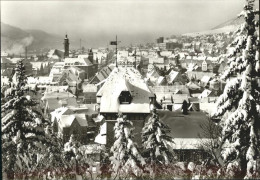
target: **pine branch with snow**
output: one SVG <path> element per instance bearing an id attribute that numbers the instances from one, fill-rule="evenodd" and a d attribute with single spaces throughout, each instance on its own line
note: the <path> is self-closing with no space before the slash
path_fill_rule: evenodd
<path id="1" fill-rule="evenodd" d="M 75 135 L 72 134 L 69 141 L 68 142 L 64 144 L 64 153 L 65 159 L 68 163 L 69 167 L 73 167 L 72 168 L 70 172 L 71 175 L 82 175 L 86 174 L 87 170 L 89 167 L 90 161 L 85 153 L 84 148 L 83 149 L 81 143 L 77 141 Z"/>
<path id="2" fill-rule="evenodd" d="M 228 63 L 229 67 L 221 77 L 225 80 L 229 79 L 223 93 L 219 98 L 217 102 L 218 106 L 212 116 L 222 118 L 220 124 L 222 127 L 222 136 L 221 140 L 222 148 L 222 155 L 226 164 L 226 173 L 230 173 L 232 175 L 240 177 L 252 178 L 256 173 L 255 169 L 257 157 L 260 158 L 260 87 L 259 44 L 259 25 L 258 21 L 255 17 L 256 13 L 254 10 L 254 0 L 247 0 L 247 3 L 244 7 L 244 9 L 239 16 L 244 17 L 245 21 L 241 26 L 236 33 L 236 37 L 229 47 L 233 49 L 229 55 L 228 54 L 229 59 Z M 231 113 L 230 117 L 224 118 L 223 117 L 226 113 Z M 235 169 L 236 173 L 231 173 L 232 169 Z M 232 80 L 229 80 L 234 76 Z"/>
<path id="3" fill-rule="evenodd" d="M 17 65 L 16 72 L 17 83 L 14 88 L 15 88 L 15 92 L 5 104 L 1 106 L 2 114 L 2 161 L 4 171 L 6 171 L 9 178 L 11 179 L 15 178 L 15 174 L 18 172 L 25 171 L 27 175 L 36 170 L 38 165 L 39 159 L 40 154 L 44 153 L 44 149 L 47 145 L 51 145 L 50 139 L 47 136 L 44 130 L 44 128 L 48 123 L 34 107 L 37 103 L 32 99 L 28 96 L 24 95 L 26 80 L 25 73 L 25 69 L 21 60 Z"/>
<path id="4" fill-rule="evenodd" d="M 144 126 L 142 130 L 142 142 L 147 164 L 148 164 L 152 167 L 155 167 L 150 169 L 150 172 L 154 173 L 155 175 L 164 173 L 164 168 L 166 168 L 168 164 L 172 161 L 173 157 L 173 154 L 172 143 L 174 143 L 172 137 L 171 137 L 166 134 L 170 133 L 170 128 L 160 120 L 156 110 L 154 110 L 151 117 L 150 117 L 148 121 Z M 155 173 L 156 169 L 162 171 L 160 172 L 156 172 Z M 154 168 L 157 166 L 159 168 Z"/>
<path id="5" fill-rule="evenodd" d="M 115 178 L 122 178 L 139 177 L 142 175 L 143 171 L 143 165 L 145 165 L 145 161 L 140 152 L 138 151 L 136 143 L 133 142 L 133 129 L 132 124 L 133 123 L 128 120 L 126 120 L 126 117 L 121 114 L 119 114 L 117 120 L 117 121 L 114 127 L 115 137 L 115 141 L 111 149 L 112 156 L 110 158 L 113 174 Z"/>

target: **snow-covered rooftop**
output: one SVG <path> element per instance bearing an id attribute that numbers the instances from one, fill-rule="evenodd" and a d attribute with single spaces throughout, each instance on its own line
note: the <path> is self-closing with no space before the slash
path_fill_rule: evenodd
<path id="1" fill-rule="evenodd" d="M 192 90 L 200 89 L 200 86 L 199 86 L 193 82 L 189 82 L 188 84 L 187 82 L 187 87 Z"/>
<path id="2" fill-rule="evenodd" d="M 75 98 L 76 96 L 69 92 L 45 92 L 43 97 L 40 99 L 42 100 L 59 98 L 57 99 L 64 99 Z"/>
<path id="3" fill-rule="evenodd" d="M 209 83 L 208 82 L 210 81 L 211 77 L 209 76 L 203 76 L 201 80 L 201 82 Z"/>
<path id="4" fill-rule="evenodd" d="M 90 66 L 93 64 L 86 58 L 65 58 L 64 62 L 66 66 L 67 65 L 71 65 L 82 66 Z"/>
<path id="5" fill-rule="evenodd" d="M 66 107 L 61 107 L 55 110 L 56 111 L 51 112 L 52 118 L 52 123 L 56 117 L 59 124 L 62 128 L 66 127 L 70 127 L 75 119 L 79 124 L 81 126 L 88 126 L 88 123 L 85 114 L 75 114 L 73 111 Z"/>
<path id="6" fill-rule="evenodd" d="M 172 143 L 172 148 L 175 149 L 199 149 L 201 148 L 201 144 L 204 142 L 207 142 L 211 139 L 205 138 L 201 138 L 203 139 L 197 138 L 175 138 L 173 139 L 174 143 Z"/>
<path id="7" fill-rule="evenodd" d="M 120 67 L 113 69 L 113 70 L 102 87 L 97 93 L 97 97 L 101 97 L 100 106 L 100 112 L 127 112 L 146 113 L 150 113 L 150 101 L 149 97 L 154 97 L 154 95 L 145 82 L 138 70 L 132 67 L 124 68 Z M 122 91 L 129 91 L 133 99 L 130 104 L 120 104 L 118 97 Z"/>
<path id="8" fill-rule="evenodd" d="M 213 91 L 206 89 L 199 95 L 200 100 L 202 98 L 208 97 L 211 93 Z"/>
<path id="9" fill-rule="evenodd" d="M 172 70 L 171 71 L 167 77 L 167 81 L 169 82 L 173 82 L 177 76 L 178 76 L 179 72 Z"/>
<path id="10" fill-rule="evenodd" d="M 30 84 L 50 84 L 51 82 L 51 78 L 48 76 L 39 76 L 37 77 L 28 77 L 27 79 L 27 83 Z"/>
<path id="11" fill-rule="evenodd" d="M 106 122 L 104 123 L 100 126 L 100 130 L 99 134 L 95 137 L 95 143 L 102 144 L 106 145 L 104 144 L 106 144 L 106 141 L 107 137 L 106 139 L 107 127 L 107 123 Z"/>

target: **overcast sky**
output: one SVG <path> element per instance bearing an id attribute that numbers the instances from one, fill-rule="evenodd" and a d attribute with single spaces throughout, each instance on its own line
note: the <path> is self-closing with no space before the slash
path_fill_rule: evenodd
<path id="1" fill-rule="evenodd" d="M 113 37 L 117 34 L 123 40 L 126 36 L 131 37 L 128 41 L 138 42 L 140 37 L 144 40 L 153 38 L 159 36 L 169 36 L 173 34 L 179 34 L 207 30 L 235 17 L 241 10 L 242 10 L 245 0 L 157 0 L 118 0 L 114 1 L 106 0 L 100 0 L 96 1 L 18 1 L 1 1 L 1 20 L 5 23 L 19 27 L 23 29 L 39 29 L 51 33 L 63 35 L 67 32 L 70 37 L 74 38 L 99 39 Z"/>

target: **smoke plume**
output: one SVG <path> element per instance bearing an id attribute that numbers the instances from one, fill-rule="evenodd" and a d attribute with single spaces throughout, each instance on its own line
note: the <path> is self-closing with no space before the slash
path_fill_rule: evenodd
<path id="1" fill-rule="evenodd" d="M 32 36 L 28 36 L 30 37 L 26 37 L 21 40 L 14 42 L 9 49 L 6 50 L 7 53 L 12 54 L 24 54 L 25 52 L 25 48 L 30 45 L 31 45 L 34 39 Z"/>

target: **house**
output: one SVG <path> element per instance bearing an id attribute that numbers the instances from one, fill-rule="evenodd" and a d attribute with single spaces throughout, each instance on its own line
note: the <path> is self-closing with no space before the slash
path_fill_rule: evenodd
<path id="1" fill-rule="evenodd" d="M 45 92 L 49 93 L 50 92 L 68 92 L 69 88 L 69 86 L 48 86 L 47 85 L 46 90 Z"/>
<path id="2" fill-rule="evenodd" d="M 98 69 L 98 65 L 97 64 L 93 64 L 89 59 L 85 58 L 65 58 L 64 61 L 64 69 L 66 69 L 70 67 L 76 67 L 81 69 L 85 72 L 85 76 L 87 79 L 93 76 L 94 76 Z"/>
<path id="3" fill-rule="evenodd" d="M 220 88 L 220 81 L 219 81 L 215 78 L 213 79 L 209 82 L 209 88 L 213 90 L 219 90 Z"/>
<path id="4" fill-rule="evenodd" d="M 206 76 L 206 75 L 202 77 L 200 81 L 201 82 L 201 86 L 204 87 L 206 87 L 208 85 L 211 78 L 210 76 Z"/>
<path id="5" fill-rule="evenodd" d="M 180 84 L 178 85 L 184 84 L 185 79 L 182 77 L 181 73 L 177 72 L 178 71 L 171 70 L 169 74 L 166 76 L 167 82 L 169 84 L 177 84 L 175 85 Z"/>
<path id="6" fill-rule="evenodd" d="M 63 62 L 58 62 L 54 63 L 50 71 L 49 77 L 53 80 L 51 81 L 56 81 L 58 77 L 59 78 L 60 77 L 64 69 L 64 67 L 65 63 Z"/>
<path id="7" fill-rule="evenodd" d="M 141 67 L 139 68 L 146 69 L 147 69 L 149 64 L 149 58 L 146 56 L 147 57 L 141 56 L 141 60 L 139 66 Z"/>
<path id="8" fill-rule="evenodd" d="M 98 52 L 94 52 L 94 59 L 100 63 L 98 64 L 104 64 L 106 62 L 108 54 L 107 56 L 107 52 L 103 52 L 99 51 Z"/>
<path id="9" fill-rule="evenodd" d="M 219 74 L 225 73 L 224 72 L 227 68 L 227 63 L 224 61 L 222 61 L 219 66 L 218 71 Z"/>
<path id="10" fill-rule="evenodd" d="M 113 70 L 115 66 L 111 64 L 111 65 L 106 66 L 101 69 L 100 71 L 95 74 L 95 75 L 90 81 L 91 84 L 97 84 L 106 79 L 112 71 Z"/>
<path id="11" fill-rule="evenodd" d="M 76 95 L 77 93 L 78 95 L 78 91 L 82 89 L 82 83 L 85 77 L 85 73 L 82 69 L 75 67 L 69 67 L 68 69 L 64 69 L 62 72 L 62 74 L 54 81 L 61 85 L 65 86 L 68 85 L 71 92 Z"/>
<path id="12" fill-rule="evenodd" d="M 67 107 L 60 107 L 51 112 L 51 120 L 53 124 L 53 128 L 54 132 L 60 134 L 58 135 L 62 137 L 64 143 L 68 142 L 71 135 L 73 134 L 77 140 L 83 144 L 88 144 L 86 143 L 94 142 L 94 138 L 96 133 L 96 126 L 94 122 L 91 118 L 89 120 L 87 117 L 84 113 L 76 113 L 69 108 Z"/>
<path id="13" fill-rule="evenodd" d="M 206 89 L 197 97 L 202 100 L 200 101 L 202 102 L 206 102 L 210 103 L 213 102 L 215 103 L 220 94 L 218 91 L 211 90 L 207 89 Z"/>
<path id="14" fill-rule="evenodd" d="M 161 51 L 160 54 L 160 56 L 164 57 L 168 57 L 172 55 L 173 54 L 172 51 Z"/>
<path id="15" fill-rule="evenodd" d="M 63 50 L 53 49 L 49 51 L 47 56 L 48 58 L 53 60 L 58 61 L 64 58 L 64 51 Z"/>
<path id="16" fill-rule="evenodd" d="M 159 76 L 156 82 L 156 85 L 165 85 L 166 83 L 166 78 L 163 76 Z"/>
<path id="17" fill-rule="evenodd" d="M 173 111 L 180 110 L 182 109 L 183 102 L 186 101 L 188 104 L 189 100 L 189 97 L 191 97 L 187 94 L 172 94 L 173 107 L 172 108 Z"/>
<path id="18" fill-rule="evenodd" d="M 83 100 L 85 104 L 86 103 L 87 104 L 96 103 L 96 102 L 97 86 L 94 84 L 87 83 L 83 83 L 82 87 L 84 96 Z"/>
<path id="19" fill-rule="evenodd" d="M 149 60 L 149 64 L 155 64 L 156 65 L 160 64 L 164 64 L 164 58 L 162 57 L 150 57 Z"/>
<path id="20" fill-rule="evenodd" d="M 99 91 L 97 93 L 97 102 L 100 106 L 100 114 L 104 116 L 106 120 L 107 124 L 107 146 L 111 146 L 114 141 L 114 132 L 113 128 L 117 118 L 117 114 L 120 112 L 124 115 L 126 115 L 127 119 L 133 122 L 137 134 L 134 139 L 140 144 L 141 130 L 144 124 L 144 120 L 147 118 L 150 113 L 150 109 L 155 100 L 155 96 L 143 79 L 139 71 L 132 67 L 125 68 L 121 67 L 113 69 L 106 81 Z"/>
<path id="21" fill-rule="evenodd" d="M 204 60 L 202 63 L 202 71 L 207 71 L 208 69 L 207 65 L 208 67 L 208 65 L 206 61 Z"/>
<path id="22" fill-rule="evenodd" d="M 106 138 L 107 132 L 107 123 L 105 122 L 100 126 L 98 134 L 95 138 L 95 143 L 102 144 L 102 145 L 106 145 L 107 143 L 107 136 Z"/>
<path id="23" fill-rule="evenodd" d="M 190 111 L 188 115 L 184 115 L 179 111 L 168 111 L 158 110 L 158 113 L 160 120 L 169 126 L 171 130 L 171 134 L 170 135 L 173 139 L 174 143 L 171 145 L 177 157 L 177 162 L 199 162 L 204 159 L 210 156 L 206 152 L 201 149 L 201 143 L 208 142 L 210 137 L 206 136 L 203 132 L 203 130 L 200 126 L 200 124 L 204 124 L 208 121 L 206 113 L 199 111 Z"/>
<path id="24" fill-rule="evenodd" d="M 188 108 L 188 111 L 200 111 L 200 102 L 198 98 L 196 97 L 189 97 L 189 104 L 190 104 Z"/>
<path id="25" fill-rule="evenodd" d="M 48 76 L 39 76 L 37 77 L 28 77 L 27 80 L 28 86 L 29 84 L 32 88 L 34 85 L 36 89 L 37 86 L 37 88 L 41 93 L 45 92 L 45 91 L 47 87 L 52 85 L 56 85 L 57 84 L 52 82 L 50 77 Z"/>
<path id="26" fill-rule="evenodd" d="M 191 95 L 193 93 L 201 93 L 202 92 L 202 88 L 196 83 L 192 81 L 190 81 L 190 82 L 186 84 L 186 85 L 190 91 Z"/>
<path id="27" fill-rule="evenodd" d="M 117 54 L 118 58 L 123 57 L 128 57 L 129 56 L 129 52 L 127 51 L 121 51 L 123 50 L 117 52 Z"/>
<path id="28" fill-rule="evenodd" d="M 173 104 L 172 93 L 171 93 L 167 92 L 169 93 L 164 93 L 164 95 L 162 99 L 161 98 L 160 103 L 163 109 L 169 109 L 167 110 L 172 111 L 173 109 Z"/>
<path id="29" fill-rule="evenodd" d="M 45 116 L 48 117 L 50 112 L 51 112 L 60 107 L 72 106 L 76 106 L 77 104 L 76 100 L 75 95 L 72 94 L 68 92 L 45 92 L 43 97 L 41 99 L 44 105 L 44 109 L 43 111 Z"/>
<path id="30" fill-rule="evenodd" d="M 147 72 L 146 76 L 153 84 L 157 84 L 155 83 L 159 80 L 158 79 L 160 76 L 156 69 L 154 67 L 151 71 Z"/>
<path id="31" fill-rule="evenodd" d="M 189 79 L 191 79 L 195 78 L 195 80 L 200 80 L 204 77 L 202 76 L 207 76 L 212 78 L 216 75 L 214 73 L 210 72 L 196 71 L 190 71 L 185 73 L 187 74 L 187 75 Z"/>
<path id="32" fill-rule="evenodd" d="M 48 61 L 45 61 L 41 62 L 30 62 L 32 65 L 33 74 L 36 75 L 45 75 L 49 73 L 50 69 L 50 63 Z"/>
<path id="33" fill-rule="evenodd" d="M 91 164 L 92 172 L 95 172 L 100 166 L 101 156 L 102 150 L 103 152 L 105 151 L 105 147 L 104 145 L 94 144 L 87 144 L 89 145 L 84 145 L 79 148 L 80 151 L 85 153 L 85 156 L 92 162 Z"/>

